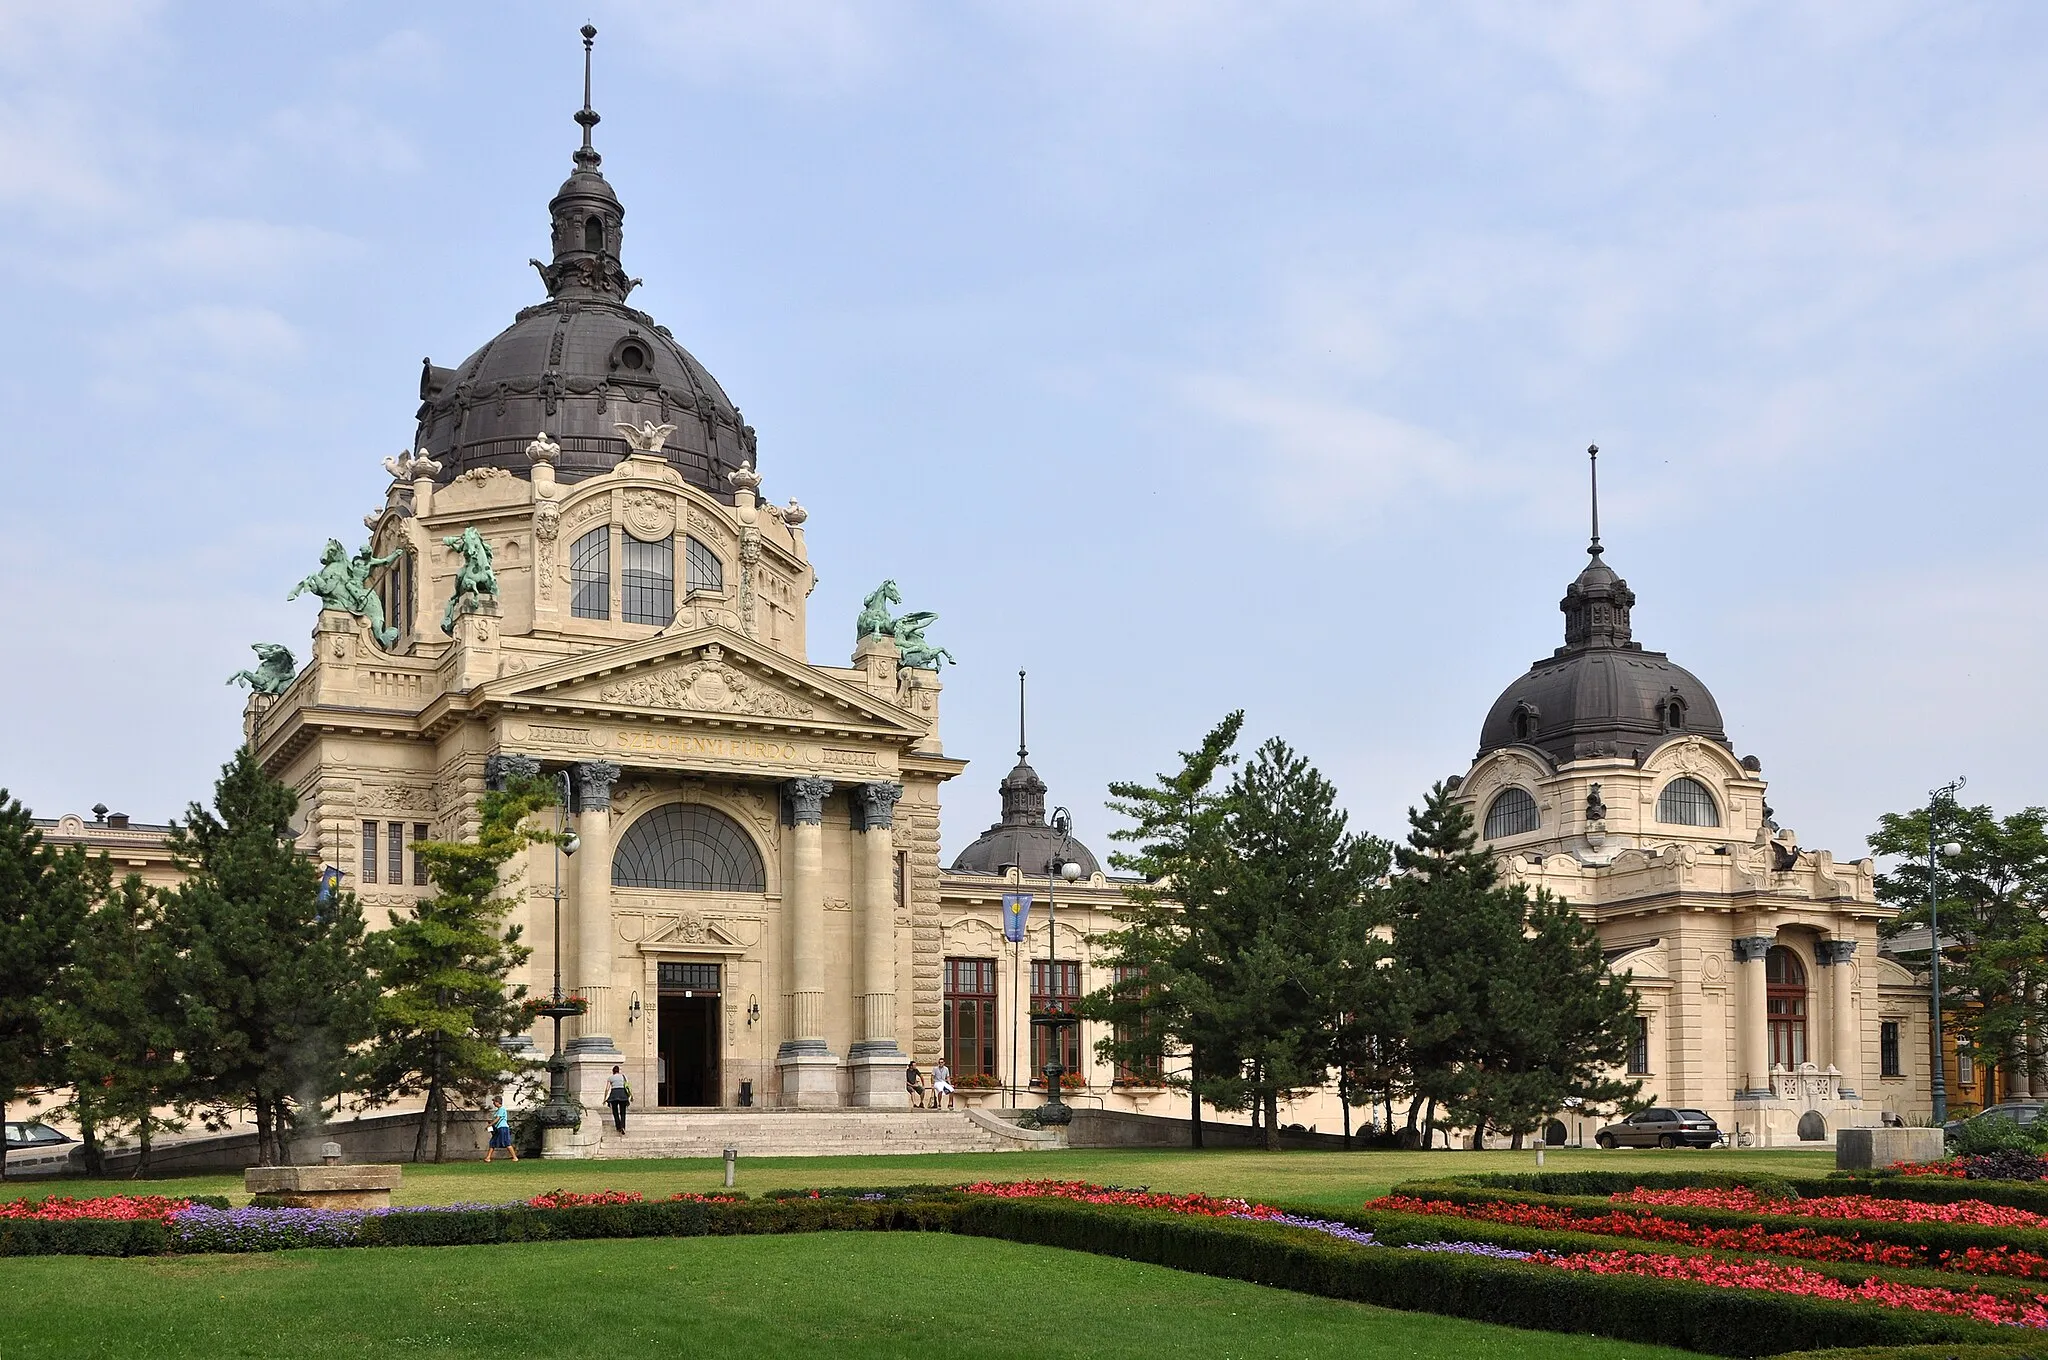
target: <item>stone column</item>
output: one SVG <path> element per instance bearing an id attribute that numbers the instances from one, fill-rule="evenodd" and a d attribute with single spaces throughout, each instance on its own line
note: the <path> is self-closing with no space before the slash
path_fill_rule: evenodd
<path id="1" fill-rule="evenodd" d="M 1859 1099 L 1856 1087 L 1861 1075 L 1860 1062 L 1859 1028 L 1853 1000 L 1854 972 L 1852 958 L 1857 947 L 1856 940 L 1835 938 L 1818 942 L 1816 946 L 1816 963 L 1830 973 L 1831 1039 L 1829 1061 L 1840 1074 L 1838 1095 L 1845 1099 Z"/>
<path id="2" fill-rule="evenodd" d="M 585 997 L 590 1005 L 567 1049 L 571 1054 L 601 1056 L 617 1062 L 619 1053 L 611 1037 L 613 940 L 611 901 L 613 842 L 610 806 L 612 789 L 622 774 L 619 764 L 592 760 L 571 767 L 575 799 L 575 831 L 580 844 L 574 859 L 576 918 L 574 968 L 568 970 L 575 991 Z"/>
<path id="3" fill-rule="evenodd" d="M 893 808 L 904 792 L 901 783 L 872 782 L 856 785 L 856 809 L 860 826 L 859 879 L 862 906 L 861 1039 L 853 1045 L 847 1065 L 852 1069 L 851 1103 L 858 1106 L 908 1108 L 909 1101 L 903 1078 L 907 1057 L 896 1043 L 895 850 L 893 836 Z"/>
<path id="4" fill-rule="evenodd" d="M 1743 1070 L 1739 1075 L 1748 1085 L 1738 1085 L 1736 1096 L 1768 1096 L 1771 1092 L 1768 1042 L 1765 955 L 1774 942 L 1770 936 L 1754 935 L 1731 940 L 1732 957 L 1740 967 L 1743 981 L 1738 1016 L 1738 1052 Z"/>
<path id="5" fill-rule="evenodd" d="M 823 803 L 834 787 L 830 780 L 804 776 L 784 784 L 793 819 L 790 873 L 783 897 L 786 993 L 788 1000 L 788 1032 L 778 1051 L 783 1103 L 793 1106 L 833 1106 L 840 1103 L 837 1085 L 838 1059 L 830 1053 L 824 1034 Z"/>

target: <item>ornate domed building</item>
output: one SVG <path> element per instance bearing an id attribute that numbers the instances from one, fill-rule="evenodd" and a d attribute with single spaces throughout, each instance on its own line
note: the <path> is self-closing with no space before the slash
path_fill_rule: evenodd
<path id="1" fill-rule="evenodd" d="M 623 265 L 625 211 L 593 148 L 588 27 L 582 136 L 569 177 L 550 202 L 551 259 L 536 263 L 546 296 L 456 367 L 425 364 L 414 449 L 383 463 L 391 479 L 353 562 L 336 543 L 307 587 L 323 598 L 310 659 L 295 675 L 283 648 L 271 648 L 245 715 L 247 737 L 266 767 L 300 793 L 304 848 L 342 870 L 378 925 L 431 892 L 415 843 L 474 835 L 480 795 L 511 772 L 557 779 L 581 849 L 565 860 L 538 846 L 518 864 L 519 924 L 536 951 L 523 980 L 545 995 L 556 976 L 587 1005 L 569 1044 L 581 1100 L 594 1108 L 613 1064 L 623 1067 L 642 1107 L 905 1105 L 905 1064 L 936 1059 L 941 1037 L 939 786 L 965 768 L 940 747 L 938 661 L 908 618 L 890 616 L 893 583 L 870 599 L 849 666 L 814 664 L 807 655 L 807 600 L 815 581 L 800 505 L 763 498 L 755 435 L 707 369 L 627 298 L 636 284 Z"/>
<path id="2" fill-rule="evenodd" d="M 1714 696 L 1692 672 L 1633 640 L 1634 593 L 1605 561 L 1599 534 L 1596 483 L 1590 560 L 1562 597 L 1565 643 L 1508 686 L 1485 715 L 1477 754 L 1458 791 L 1509 879 L 1564 897 L 1597 927 L 1613 970 L 1630 974 L 1642 1003 L 1628 1068 L 1661 1105 L 1707 1109 L 1725 1128 L 1767 1143 L 1829 1138 L 1834 1128 L 1929 1110 L 1926 992 L 1905 969 L 1878 954 L 1877 927 L 1896 913 L 1875 901 L 1873 861 L 1837 862 L 1830 852 L 1803 848 L 1772 814 L 1757 757 L 1736 755 Z"/>

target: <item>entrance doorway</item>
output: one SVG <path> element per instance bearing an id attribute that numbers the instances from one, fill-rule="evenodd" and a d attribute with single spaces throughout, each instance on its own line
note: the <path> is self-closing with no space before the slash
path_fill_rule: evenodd
<path id="1" fill-rule="evenodd" d="M 668 963 L 658 963 L 657 1056 L 657 1104 L 670 1107 L 715 1106 L 723 1103 L 719 1063 L 719 1026 L 720 965 L 712 964 Z"/>

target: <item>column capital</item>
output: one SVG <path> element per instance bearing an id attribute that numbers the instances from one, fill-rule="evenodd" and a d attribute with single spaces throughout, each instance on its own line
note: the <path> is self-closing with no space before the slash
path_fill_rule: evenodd
<path id="1" fill-rule="evenodd" d="M 536 778 L 540 772 L 540 762 L 534 757 L 511 753 L 497 753 L 486 758 L 485 773 L 487 787 L 495 791 L 502 790 L 510 779 L 517 778 Z"/>
<path id="2" fill-rule="evenodd" d="M 823 803 L 835 787 L 832 781 L 814 776 L 806 776 L 786 781 L 783 787 L 788 802 L 793 823 L 799 825 L 821 825 L 823 818 Z"/>
<path id="3" fill-rule="evenodd" d="M 1816 945 L 1816 963 L 1823 968 L 1838 963 L 1849 963 L 1857 948 L 1858 941 L 1851 939 L 1837 939 L 1820 940 Z"/>
<path id="4" fill-rule="evenodd" d="M 599 760 L 579 763 L 572 767 L 573 771 L 578 811 L 607 811 L 610 807 L 612 790 L 622 775 L 622 767 L 614 762 Z"/>
<path id="5" fill-rule="evenodd" d="M 1774 943 L 1773 937 L 1762 935 L 1751 935 L 1732 938 L 1731 944 L 1734 960 L 1738 963 L 1743 963 L 1762 960 Z"/>
<path id="6" fill-rule="evenodd" d="M 863 782 L 854 786 L 856 811 L 861 831 L 888 830 L 893 827 L 893 808 L 903 795 L 903 785 L 896 782 Z"/>

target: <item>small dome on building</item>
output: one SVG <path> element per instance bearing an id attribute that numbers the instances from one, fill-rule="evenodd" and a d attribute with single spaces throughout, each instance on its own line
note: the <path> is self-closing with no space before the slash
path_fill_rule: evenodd
<path id="1" fill-rule="evenodd" d="M 754 434 L 711 374 L 652 317 L 625 304 L 637 281 L 626 274 L 620 260 L 624 209 L 599 168 L 601 158 L 591 145 L 591 128 L 600 119 L 586 104 L 575 116 L 584 131 L 572 172 L 550 203 L 552 260 L 535 261 L 549 299 L 519 312 L 512 325 L 452 369 L 424 360 L 415 446 L 439 460 L 443 483 L 473 469 L 495 467 L 527 475 L 526 447 L 542 431 L 558 442 L 557 477 L 570 483 L 608 471 L 630 452 L 615 425 L 673 425 L 662 454 L 692 485 L 730 502 L 733 492 L 725 476 L 743 462 L 757 462 Z"/>
<path id="2" fill-rule="evenodd" d="M 1084 878 L 1100 871 L 1099 861 L 1085 845 L 1048 823 L 1046 815 L 1046 785 L 1029 763 L 1023 728 L 1023 675 L 1020 671 L 1020 742 L 1017 765 L 1000 782 L 1002 817 L 956 858 L 951 868 L 957 872 L 996 874 L 1009 866 L 1017 866 L 1027 878 L 1046 876 L 1056 854 L 1063 854 L 1066 861 L 1080 865 Z"/>
<path id="3" fill-rule="evenodd" d="M 1661 653 L 1648 651 L 1632 639 L 1631 614 L 1635 594 L 1601 557 L 1596 502 L 1589 563 L 1567 589 L 1559 607 L 1566 617 L 1565 645 L 1536 663 L 1497 698 L 1483 724 L 1478 756 L 1513 745 L 1539 749 L 1559 764 L 1578 759 L 1646 755 L 1670 739 L 1694 734 L 1730 747 L 1717 702 L 1699 679 Z"/>

